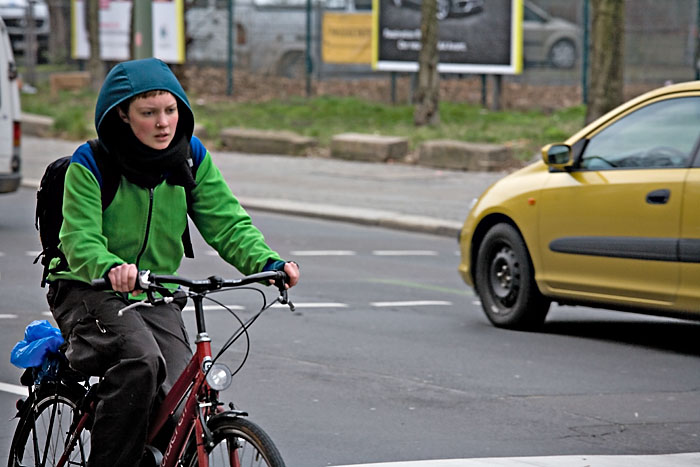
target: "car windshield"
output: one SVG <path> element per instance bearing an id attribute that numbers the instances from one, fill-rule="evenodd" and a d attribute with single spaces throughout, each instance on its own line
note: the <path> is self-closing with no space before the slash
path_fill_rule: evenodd
<path id="1" fill-rule="evenodd" d="M 586 147 L 581 159 L 581 168 L 593 170 L 624 168 L 686 167 L 700 134 L 700 97 L 682 97 L 651 104 L 625 116 L 592 137 Z"/>

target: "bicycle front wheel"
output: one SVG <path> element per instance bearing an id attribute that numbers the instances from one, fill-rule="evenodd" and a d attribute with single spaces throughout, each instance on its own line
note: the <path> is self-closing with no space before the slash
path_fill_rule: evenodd
<path id="1" fill-rule="evenodd" d="M 244 418 L 220 418 L 212 420 L 209 427 L 212 432 L 214 440 L 214 446 L 208 450 L 209 467 L 285 467 L 284 461 L 271 439 L 259 426 Z M 188 467 L 198 467 L 196 443 L 192 443 L 186 454 L 184 465 Z"/>
<path id="2" fill-rule="evenodd" d="M 78 416 L 77 406 L 82 395 L 60 383 L 46 383 L 41 385 L 36 393 L 26 401 L 11 444 L 8 467 L 40 466 L 53 467 L 58 465 L 59 460 L 64 452 L 74 419 Z M 86 466 L 90 445 L 90 431 L 83 430 L 68 461 L 65 465 L 76 466 Z"/>

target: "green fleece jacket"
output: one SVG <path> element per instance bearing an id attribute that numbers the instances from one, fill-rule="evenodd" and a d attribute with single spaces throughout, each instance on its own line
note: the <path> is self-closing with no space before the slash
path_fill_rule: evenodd
<path id="1" fill-rule="evenodd" d="M 60 234 L 60 248 L 68 261 L 68 269 L 48 275 L 50 280 L 68 279 L 86 282 L 102 277 L 115 265 L 132 262 L 140 269 L 148 269 L 157 274 L 175 274 L 184 255 L 182 236 L 187 224 L 187 205 L 185 188 L 164 181 L 152 189 L 143 188 L 130 182 L 123 175 L 113 200 L 103 212 L 101 198 L 102 177 L 97 169 L 92 151 L 87 143 L 80 146 L 73 155 L 65 179 L 63 210 L 64 219 Z M 235 197 L 206 149 L 196 137 L 191 136 L 194 121 L 184 92 L 168 68 L 158 60 L 146 59 L 119 65 L 112 70 L 105 81 L 96 107 L 96 126 L 101 140 L 109 134 L 109 124 L 114 121 L 107 114 L 116 112 L 115 105 L 129 97 L 153 89 L 166 89 L 177 98 L 180 117 L 179 124 L 185 125 L 196 170 L 196 187 L 192 189 L 192 220 L 204 239 L 228 262 L 244 274 L 259 272 L 270 262 L 280 260 L 279 255 L 268 247 L 262 235 Z"/>

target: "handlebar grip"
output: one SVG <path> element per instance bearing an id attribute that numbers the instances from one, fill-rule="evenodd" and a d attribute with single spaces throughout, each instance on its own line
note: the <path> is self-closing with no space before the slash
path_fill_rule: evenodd
<path id="1" fill-rule="evenodd" d="M 95 279 L 91 281 L 91 287 L 95 290 L 101 291 L 104 290 L 110 290 L 112 289 L 111 284 L 108 279 L 102 278 L 98 278 L 100 279 Z"/>

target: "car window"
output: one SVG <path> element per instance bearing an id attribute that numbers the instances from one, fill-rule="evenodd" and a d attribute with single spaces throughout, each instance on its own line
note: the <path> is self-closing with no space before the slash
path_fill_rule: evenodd
<path id="1" fill-rule="evenodd" d="M 609 126 L 591 138 L 581 156 L 580 167 L 591 170 L 673 167 L 687 167 L 700 133 L 700 97 L 682 97 L 653 103 L 626 116 Z"/>
<path id="2" fill-rule="evenodd" d="M 535 22 L 542 23 L 546 22 L 544 18 L 536 13 L 535 11 L 530 8 L 526 5 L 524 7 L 524 21 L 531 21 Z"/>

